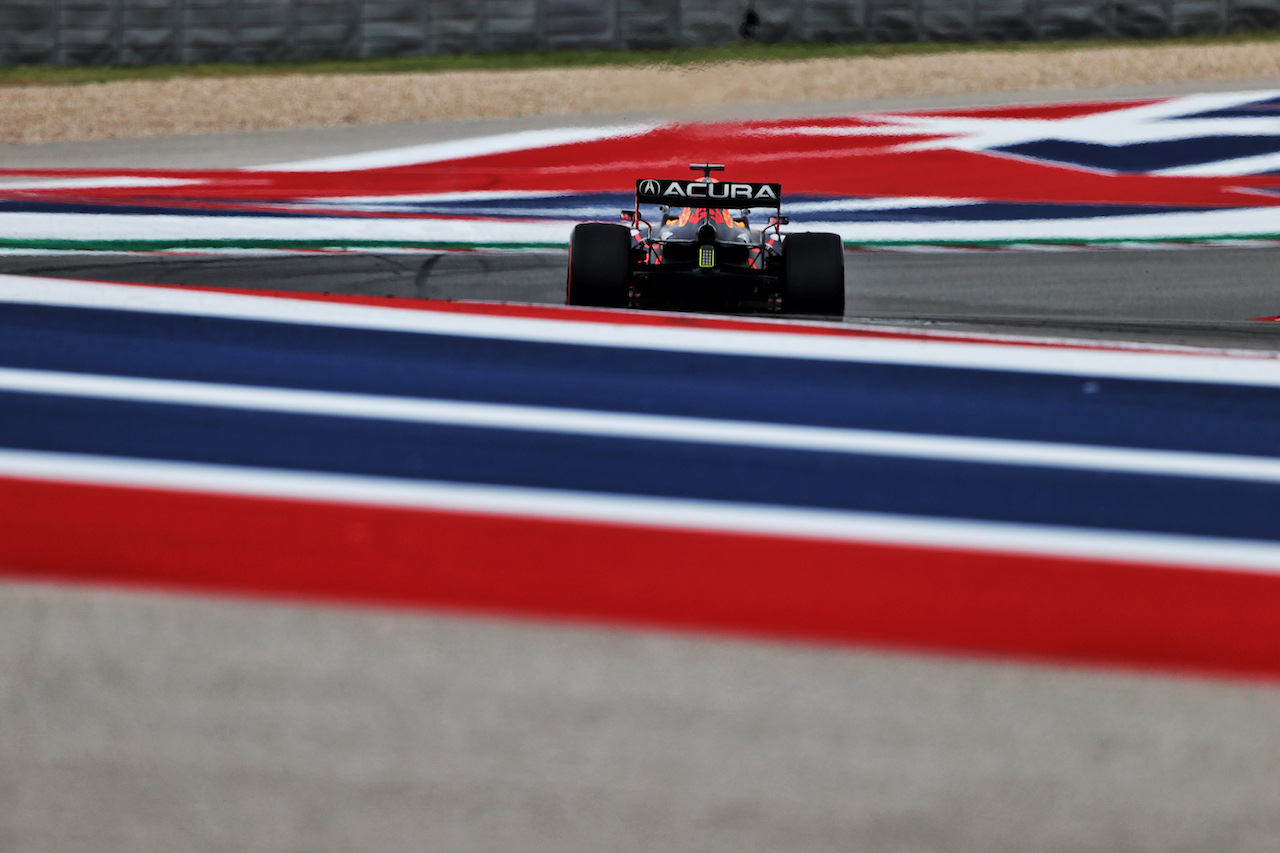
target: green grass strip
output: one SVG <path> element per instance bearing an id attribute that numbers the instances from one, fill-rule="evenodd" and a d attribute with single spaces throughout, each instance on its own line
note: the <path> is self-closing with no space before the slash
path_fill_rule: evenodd
<path id="1" fill-rule="evenodd" d="M 1149 47 L 1168 45 L 1217 45 L 1280 42 L 1280 30 L 1271 29 L 1231 33 L 1143 39 L 1095 39 L 1067 41 L 835 43 L 770 43 L 739 41 L 714 46 L 639 50 L 569 50 L 534 52 L 465 54 L 280 62 L 175 64 L 112 66 L 63 66 L 37 65 L 0 67 L 0 86 L 54 86 L 133 80 L 153 80 L 295 74 L 382 74 L 463 71 L 495 71 L 602 66 L 684 66 L 739 61 L 802 61 L 811 59 L 877 57 L 965 52 L 1057 51 L 1082 48 Z"/>

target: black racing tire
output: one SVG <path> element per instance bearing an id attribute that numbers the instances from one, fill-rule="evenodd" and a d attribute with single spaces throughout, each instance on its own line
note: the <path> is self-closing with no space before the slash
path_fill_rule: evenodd
<path id="1" fill-rule="evenodd" d="M 843 316 L 845 304 L 844 250 L 841 238 L 837 234 L 805 232 L 787 235 L 783 245 L 784 283 L 781 306 L 786 313 L 793 314 Z"/>
<path id="2" fill-rule="evenodd" d="M 631 234 L 627 226 L 605 223 L 579 224 L 574 228 L 570 241 L 566 301 L 570 306 L 627 307 L 631 274 L 630 265 Z"/>

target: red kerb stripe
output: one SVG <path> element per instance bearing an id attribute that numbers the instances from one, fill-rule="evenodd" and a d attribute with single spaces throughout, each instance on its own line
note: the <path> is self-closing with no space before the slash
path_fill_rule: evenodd
<path id="1" fill-rule="evenodd" d="M 0 478 L 0 568 L 11 578 L 156 588 L 235 595 L 454 610 L 939 651 L 1274 678 L 1280 674 L 1280 579 L 1265 575 L 744 535 L 51 483 Z"/>

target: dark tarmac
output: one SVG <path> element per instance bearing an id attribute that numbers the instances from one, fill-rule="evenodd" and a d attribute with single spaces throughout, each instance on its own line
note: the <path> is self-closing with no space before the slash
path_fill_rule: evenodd
<path id="1" fill-rule="evenodd" d="M 1268 350 L 1280 346 L 1280 325 L 1253 320 L 1280 314 L 1280 246 L 1116 250 L 932 252 L 928 253 L 852 252 L 846 254 L 846 318 L 852 321 L 961 330 Z M 0 272 L 126 282 L 324 292 L 418 298 L 563 304 L 566 252 L 465 252 L 434 254 L 314 254 L 226 257 L 86 255 L 0 256 Z"/>

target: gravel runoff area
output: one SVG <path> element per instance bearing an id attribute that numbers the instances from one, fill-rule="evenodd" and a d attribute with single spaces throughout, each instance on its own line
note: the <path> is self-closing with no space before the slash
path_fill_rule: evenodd
<path id="1" fill-rule="evenodd" d="M 1162 45 L 1147 47 L 1083 47 L 1065 50 L 987 51 L 964 53 L 681 66 L 606 66 L 538 70 L 388 74 L 282 75 L 116 82 L 63 86 L 4 87 L 0 103 L 0 143 L 37 143 L 58 141 L 166 136 L 290 128 L 386 124 L 441 120 L 706 108 L 729 104 L 825 101 L 842 99 L 1066 89 L 1280 77 L 1280 42 L 1221 45 Z"/>

